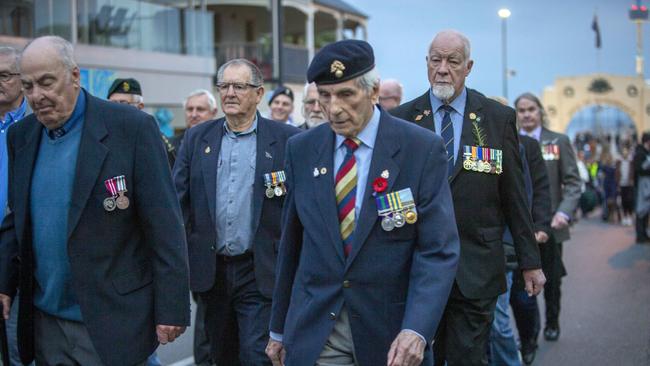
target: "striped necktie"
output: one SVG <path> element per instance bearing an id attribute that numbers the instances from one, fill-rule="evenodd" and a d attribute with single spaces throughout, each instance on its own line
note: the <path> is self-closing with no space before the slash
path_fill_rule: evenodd
<path id="1" fill-rule="evenodd" d="M 440 134 L 444 141 L 447 152 L 448 158 L 448 177 L 451 177 L 454 169 L 454 157 L 455 153 L 454 148 L 454 131 L 450 113 L 455 110 L 452 107 L 448 105 L 444 105 L 439 108 L 443 110 L 444 114 L 441 126 L 441 130 Z"/>
<path id="2" fill-rule="evenodd" d="M 352 249 L 353 235 L 355 227 L 355 207 L 356 199 L 357 169 L 356 160 L 353 153 L 359 146 L 360 142 L 357 138 L 352 139 L 348 138 L 343 143 L 346 149 L 346 154 L 342 163 L 336 175 L 335 182 L 335 189 L 341 236 L 343 243 L 345 256 L 347 257 Z"/>

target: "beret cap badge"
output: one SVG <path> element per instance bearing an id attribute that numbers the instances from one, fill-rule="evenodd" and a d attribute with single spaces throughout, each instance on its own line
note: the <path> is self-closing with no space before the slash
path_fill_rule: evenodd
<path id="1" fill-rule="evenodd" d="M 128 82 L 124 81 L 122 85 L 122 89 L 124 92 L 128 92 L 130 88 L 130 86 Z"/>
<path id="2" fill-rule="evenodd" d="M 335 77 L 339 78 L 343 77 L 343 71 L 345 70 L 345 66 L 342 62 L 338 60 L 334 60 L 331 65 L 330 68 L 330 73 L 334 73 Z"/>

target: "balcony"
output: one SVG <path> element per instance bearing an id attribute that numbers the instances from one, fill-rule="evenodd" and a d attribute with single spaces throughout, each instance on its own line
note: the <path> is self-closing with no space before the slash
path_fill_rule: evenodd
<path id="1" fill-rule="evenodd" d="M 230 43 L 217 43 L 215 46 L 215 53 L 218 66 L 230 60 L 237 58 L 244 58 L 256 64 L 260 69 L 266 81 L 273 79 L 273 67 L 272 48 L 271 44 L 262 44 L 258 42 L 234 42 Z M 283 67 L 284 81 L 291 83 L 304 83 L 306 79 L 306 73 L 309 62 L 309 53 L 307 48 L 298 45 L 284 44 L 283 51 L 284 52 Z"/>

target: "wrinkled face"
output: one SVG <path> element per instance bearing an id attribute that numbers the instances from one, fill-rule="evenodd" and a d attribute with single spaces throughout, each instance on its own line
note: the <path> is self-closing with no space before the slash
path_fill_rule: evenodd
<path id="1" fill-rule="evenodd" d="M 231 65 L 224 70 L 223 75 L 223 79 L 218 82 L 224 88 L 219 88 L 220 99 L 223 112 L 227 117 L 238 118 L 251 117 L 255 114 L 257 106 L 263 95 L 264 91 L 263 87 L 251 86 L 251 74 L 249 68 L 243 65 Z"/>
<path id="2" fill-rule="evenodd" d="M 292 100 L 287 95 L 282 94 L 275 97 L 271 103 L 270 107 L 271 109 L 271 119 L 281 122 L 286 122 L 293 111 L 293 104 Z"/>
<path id="3" fill-rule="evenodd" d="M 12 105 L 22 97 L 22 93 L 20 79 L 20 75 L 17 75 L 18 73 L 15 57 L 4 55 L 0 55 L 0 105 Z M 7 79 L 7 82 L 2 80 Z"/>
<path id="4" fill-rule="evenodd" d="M 211 109 L 207 95 L 203 94 L 191 97 L 186 101 L 185 110 L 185 116 L 187 128 L 190 128 L 201 123 L 215 118 L 217 113 L 217 108 Z"/>
<path id="5" fill-rule="evenodd" d="M 464 87 L 465 79 L 469 74 L 473 65 L 473 61 L 466 59 L 464 47 L 462 40 L 456 35 L 452 34 L 442 34 L 435 37 L 430 47 L 427 59 L 428 78 L 434 95 L 438 98 L 448 103 L 460 95 Z"/>
<path id="6" fill-rule="evenodd" d="M 321 124 L 327 121 L 322 108 L 319 99 L 318 91 L 315 85 L 311 84 L 307 89 L 307 93 L 304 97 L 303 104 L 303 116 L 306 122 L 310 128 Z"/>
<path id="7" fill-rule="evenodd" d="M 109 97 L 109 101 L 110 101 L 122 104 L 127 104 L 135 107 L 141 110 L 144 108 L 144 104 L 136 101 L 136 96 L 132 94 L 124 93 L 114 93 Z"/>
<path id="8" fill-rule="evenodd" d="M 401 96 L 400 96 L 398 87 L 392 84 L 381 84 L 379 91 L 379 103 L 383 109 L 388 110 L 398 107 L 401 101 Z"/>
<path id="9" fill-rule="evenodd" d="M 39 47 L 34 44 L 24 52 L 20 62 L 21 76 L 21 81 L 24 93 L 38 120 L 48 129 L 53 129 L 62 126 L 72 113 L 74 109 L 80 88 L 80 77 L 79 68 L 75 66 L 71 71 L 62 63 L 56 50 L 49 46 Z"/>
<path id="10" fill-rule="evenodd" d="M 526 131 L 530 132 L 540 126 L 542 122 L 542 118 L 541 111 L 537 104 L 533 101 L 525 98 L 520 98 L 518 102 L 515 107 L 517 115 L 517 121 L 520 127 Z"/>
<path id="11" fill-rule="evenodd" d="M 369 121 L 372 115 L 374 107 L 374 102 L 378 97 L 378 87 L 373 88 L 372 92 L 367 92 L 357 85 L 357 79 L 353 79 L 338 84 L 322 85 L 318 85 L 319 100 L 332 129 L 337 134 L 349 138 L 356 137 L 365 127 Z"/>

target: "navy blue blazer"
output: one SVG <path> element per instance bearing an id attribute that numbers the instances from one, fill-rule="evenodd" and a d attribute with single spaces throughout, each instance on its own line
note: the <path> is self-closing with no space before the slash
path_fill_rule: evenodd
<path id="1" fill-rule="evenodd" d="M 144 361 L 157 347 L 156 324 L 188 326 L 190 315 L 186 242 L 182 227 L 182 220 L 159 130 L 152 117 L 131 107 L 105 101 L 86 94 L 86 111 L 79 149 L 68 223 L 68 249 L 73 285 L 90 338 L 105 365 L 130 365 Z M 33 289 L 35 285 L 33 271 L 34 261 L 31 236 L 29 195 L 33 168 L 38 152 L 43 127 L 33 113 L 9 129 L 8 136 L 9 174 L 9 214 L 5 217 L 0 230 L 0 293 L 13 295 L 19 281 L 20 291 L 18 338 L 21 359 L 26 365 L 34 359 Z M 108 195 L 103 181 L 119 175 L 125 175 L 130 207 L 107 212 L 102 202 Z"/>
<path id="2" fill-rule="evenodd" d="M 215 280 L 216 266 L 217 233 L 215 228 L 217 168 L 225 117 L 200 124 L 186 131 L 174 167 L 174 179 L 184 219 L 188 243 L 190 271 L 190 286 L 192 291 L 205 292 L 212 288 Z M 280 238 L 280 221 L 284 197 L 275 197 L 270 199 L 265 196 L 264 174 L 283 170 L 285 146 L 288 138 L 302 131 L 294 127 L 263 118 L 258 113 L 255 177 L 253 192 L 253 251 L 256 282 L 261 293 L 269 298 L 272 296 L 276 255 Z"/>
<path id="3" fill-rule="evenodd" d="M 283 232 L 278 259 L 278 269 L 272 308 L 271 331 L 283 335 L 283 343 L 287 352 L 286 365 L 313 365 L 321 352 L 344 302 L 349 314 L 356 356 L 361 366 L 385 365 L 390 345 L 401 329 L 411 329 L 424 336 L 428 345 L 433 338 L 447 301 L 456 272 L 460 246 L 447 177 L 446 151 L 441 138 L 424 129 L 393 117 L 382 110 L 364 197 L 356 226 L 352 251 L 346 261 L 343 251 L 335 198 L 333 157 L 335 135 L 327 123 L 289 139 L 285 166 L 289 191 L 283 214 Z M 387 232 L 382 229 L 377 211 L 372 183 L 386 169 L 389 173 L 387 192 L 410 188 L 413 193 L 419 218 L 417 223 Z M 427 347 L 424 364 L 431 364 L 431 347 Z M 314 177 L 314 168 L 327 168 L 327 173 Z"/>

